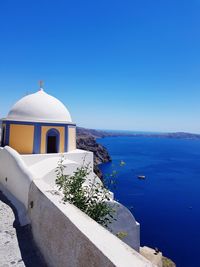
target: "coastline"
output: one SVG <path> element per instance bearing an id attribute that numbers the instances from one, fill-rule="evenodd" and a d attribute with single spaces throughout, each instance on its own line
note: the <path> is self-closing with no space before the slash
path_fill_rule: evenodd
<path id="1" fill-rule="evenodd" d="M 132 137 L 159 138 L 182 139 L 196 140 L 200 140 L 200 134 L 196 134 L 183 132 L 165 133 L 149 133 L 139 132 L 121 131 L 103 130 L 89 129 L 81 127 L 77 127 L 77 148 L 93 152 L 94 154 L 94 171 L 97 175 L 99 178 L 103 179 L 103 175 L 99 167 L 100 164 L 112 161 L 112 159 L 108 152 L 106 148 L 97 142 L 97 139 L 101 138 L 110 137 Z"/>
<path id="2" fill-rule="evenodd" d="M 136 132 L 116 130 L 115 131 L 109 130 L 105 130 L 89 129 L 81 127 L 77 127 L 77 135 L 89 136 L 93 136 L 96 140 L 97 138 L 112 137 L 117 137 L 122 136 L 129 137 L 147 137 L 166 138 L 185 139 L 200 139 L 200 134 L 185 132 L 165 132 L 161 133 L 147 132 Z"/>
<path id="3" fill-rule="evenodd" d="M 112 160 L 106 148 L 97 142 L 96 139 L 100 137 L 98 137 L 93 135 L 88 132 L 89 133 L 84 133 L 81 131 L 77 131 L 77 138 L 76 142 L 77 144 L 77 148 L 93 152 L 94 154 L 94 171 L 99 178 L 103 180 L 103 175 L 99 167 L 100 164 L 112 161 Z"/>

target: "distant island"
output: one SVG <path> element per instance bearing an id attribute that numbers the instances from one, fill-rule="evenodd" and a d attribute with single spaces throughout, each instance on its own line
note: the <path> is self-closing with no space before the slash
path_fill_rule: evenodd
<path id="1" fill-rule="evenodd" d="M 106 131 L 102 130 L 88 129 L 80 127 L 77 127 L 77 148 L 90 151 L 94 153 L 94 170 L 97 175 L 102 179 L 103 177 L 101 172 L 98 166 L 99 164 L 109 162 L 112 160 L 106 148 L 104 147 L 95 140 L 99 138 L 110 137 L 128 136 L 133 137 L 145 137 L 150 138 L 148 137 L 164 138 L 185 139 L 200 139 L 200 134 L 196 134 L 183 132 L 165 133 L 142 133 L 132 132 L 134 133 L 119 131 Z"/>

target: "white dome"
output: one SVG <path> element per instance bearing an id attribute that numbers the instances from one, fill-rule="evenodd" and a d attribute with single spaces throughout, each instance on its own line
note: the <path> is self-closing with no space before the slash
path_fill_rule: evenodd
<path id="1" fill-rule="evenodd" d="M 11 109 L 6 119 L 9 120 L 23 121 L 38 122 L 56 122 L 61 123 L 72 122 L 70 114 L 66 107 L 57 99 L 52 96 L 49 95 L 42 90 L 44 89 L 39 89 L 41 90 L 33 94 L 28 95 L 24 97 L 15 104 Z"/>

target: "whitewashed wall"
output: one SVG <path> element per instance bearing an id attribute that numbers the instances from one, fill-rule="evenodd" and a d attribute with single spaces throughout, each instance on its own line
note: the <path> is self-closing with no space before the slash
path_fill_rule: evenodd
<path id="1" fill-rule="evenodd" d="M 119 239 L 72 205 L 68 204 L 63 204 L 61 200 L 62 196 L 58 195 L 58 191 L 53 190 L 53 187 L 41 178 L 35 177 L 29 170 L 36 164 L 40 164 L 40 160 L 48 159 L 48 157 L 32 157 L 20 156 L 16 151 L 9 147 L 0 148 L 0 187 L 13 203 L 17 209 L 20 222 L 23 225 L 30 222 L 32 226 L 32 230 L 34 239 L 46 261 L 49 267 L 64 267 L 68 266 L 73 267 L 102 267 L 100 266 L 109 267 L 154 267 L 151 263 L 134 250 L 132 249 Z M 86 152 L 78 151 L 68 154 L 68 160 L 75 160 L 81 162 L 85 159 L 84 154 L 89 154 L 88 161 L 92 162 L 93 154 Z M 123 219 L 128 219 L 136 223 L 129 215 L 124 207 L 121 207 L 118 212 L 119 224 L 123 223 Z M 138 236 L 134 229 L 127 228 L 127 231 L 131 230 L 133 235 Z M 23 161 L 28 158 L 26 163 Z"/>
<path id="2" fill-rule="evenodd" d="M 110 230 L 111 228 L 112 233 L 116 235 L 121 233 L 125 234 L 122 240 L 127 244 L 139 252 L 140 248 L 140 224 L 137 222 L 132 214 L 125 206 L 118 202 L 114 201 L 107 202 L 107 204 L 111 206 L 115 211 L 113 215 L 115 219 L 112 222 L 109 226 Z"/>
<path id="3" fill-rule="evenodd" d="M 93 171 L 93 153 L 81 150 L 73 150 L 75 151 L 61 154 L 40 154 L 26 155 L 22 155 L 22 158 L 26 164 L 33 176 L 37 179 L 42 179 L 47 183 L 55 187 L 55 183 L 56 175 L 55 171 L 58 165 L 59 160 L 63 157 L 64 157 L 63 165 L 66 166 L 64 173 L 67 174 L 71 174 L 75 171 L 76 171 L 78 167 L 89 164 L 91 168 L 92 173 Z M 100 184 L 102 182 L 101 181 L 97 176 L 96 178 Z"/>
<path id="4" fill-rule="evenodd" d="M 7 146 L 0 149 L 0 181 L 1 189 L 7 196 L 11 200 L 18 210 L 18 214 L 20 222 L 23 225 L 28 223 L 28 218 L 26 212 L 28 208 L 28 197 L 30 185 L 33 179 L 32 175 L 28 169 L 26 165 L 19 154 L 13 149 Z"/>
<path id="5" fill-rule="evenodd" d="M 29 202 L 32 202 L 33 206 L 31 209 L 29 206 L 29 211 L 34 239 L 45 259 L 49 267 L 104 267 L 152 267 L 155 266 L 134 250 L 132 249 L 119 239 L 90 218 L 74 206 L 70 204 L 64 204 L 60 201 L 60 197 L 52 190 L 50 186 L 45 183 L 41 180 L 35 180 L 31 185 L 29 197 Z"/>
<path id="6" fill-rule="evenodd" d="M 57 162 L 63 155 L 65 158 L 65 159 L 74 161 L 82 165 L 84 161 L 85 164 L 92 163 L 91 166 L 93 169 L 93 153 L 91 152 L 86 151 L 78 149 L 77 149 L 70 152 L 65 153 L 49 154 L 39 154 L 23 155 L 21 156 L 27 166 L 31 166 L 37 163 L 42 160 L 45 160 L 49 158 L 57 158 Z"/>

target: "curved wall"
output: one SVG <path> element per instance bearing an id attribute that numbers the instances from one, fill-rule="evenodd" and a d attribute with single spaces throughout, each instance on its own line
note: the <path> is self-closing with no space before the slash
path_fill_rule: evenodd
<path id="1" fill-rule="evenodd" d="M 3 191 L 16 207 L 18 210 L 19 219 L 21 224 L 24 225 L 29 222 L 27 215 L 28 203 L 28 197 L 30 185 L 33 179 L 32 175 L 25 164 L 21 157 L 15 150 L 10 147 L 0 148 L 0 178 L 1 190 Z"/>
<path id="2" fill-rule="evenodd" d="M 109 228 L 114 235 L 120 235 L 120 234 L 124 235 L 122 239 L 124 242 L 134 249 L 139 252 L 140 248 L 140 224 L 137 222 L 132 214 L 125 206 L 118 202 L 114 201 L 110 201 L 106 203 L 111 206 L 115 211 L 114 215 L 113 215 L 115 220 L 113 220 L 111 224 L 110 223 Z"/>

